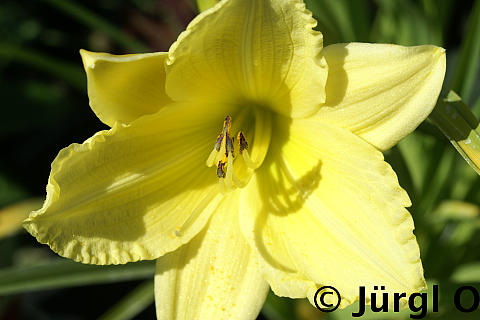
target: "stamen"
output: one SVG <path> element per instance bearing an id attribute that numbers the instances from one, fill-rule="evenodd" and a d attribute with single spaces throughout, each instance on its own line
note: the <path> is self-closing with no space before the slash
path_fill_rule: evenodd
<path id="1" fill-rule="evenodd" d="M 271 118 L 267 111 L 261 110 L 255 110 L 255 131 L 254 136 L 255 148 L 252 149 L 252 156 L 248 151 L 249 145 L 243 131 L 238 131 L 236 138 L 238 146 L 238 151 L 241 156 L 237 159 L 234 146 L 235 138 L 231 136 L 232 120 L 231 116 L 226 116 L 224 121 L 222 130 L 217 137 L 214 147 L 209 156 L 206 162 L 207 166 L 212 167 L 215 163 L 217 167 L 217 176 L 219 180 L 219 185 L 221 193 L 225 193 L 236 188 L 242 188 L 247 184 L 255 169 L 259 167 L 263 161 L 267 151 L 271 135 Z M 238 113 L 238 118 L 242 122 L 234 128 L 238 128 L 244 121 L 248 112 L 244 110 Z M 235 161 L 241 161 L 236 166 Z"/>
<path id="2" fill-rule="evenodd" d="M 213 149 L 207 159 L 206 163 L 207 167 L 212 167 L 216 161 L 220 161 L 218 155 L 222 147 L 223 142 L 226 136 L 228 141 L 229 137 L 229 136 L 231 128 L 231 117 L 227 116 L 224 121 L 222 131 L 217 137 L 217 139 Z"/>
<path id="3" fill-rule="evenodd" d="M 234 151 L 233 140 L 234 139 L 230 138 L 229 134 L 226 134 L 226 140 L 225 145 L 226 143 L 226 149 L 225 154 L 227 158 L 230 153 L 234 158 Z"/>
<path id="4" fill-rule="evenodd" d="M 248 148 L 248 144 L 244 136 L 242 131 L 239 131 L 237 135 L 237 139 L 239 146 L 239 153 L 242 154 L 243 150 L 247 150 Z"/>
<path id="5" fill-rule="evenodd" d="M 220 178 L 219 181 L 219 185 L 220 191 L 222 194 L 226 194 L 227 192 L 227 188 L 225 184 L 225 179 Z"/>
<path id="6" fill-rule="evenodd" d="M 233 157 L 233 153 L 230 152 L 227 161 L 227 170 L 225 178 L 225 184 L 228 190 L 232 190 L 233 188 L 233 171 L 234 173 L 233 162 L 234 158 Z"/>
<path id="7" fill-rule="evenodd" d="M 225 121 L 224 119 L 223 129 L 223 133 L 227 133 L 229 134 L 230 132 L 232 120 L 230 116 L 226 116 Z"/>
<path id="8" fill-rule="evenodd" d="M 218 152 L 215 147 L 211 152 L 209 156 L 206 161 L 207 168 L 208 167 L 212 167 L 215 161 L 215 159 L 218 153 Z"/>
<path id="9" fill-rule="evenodd" d="M 217 177 L 220 178 L 225 178 L 225 163 L 221 161 L 218 162 L 217 173 Z"/>
<path id="10" fill-rule="evenodd" d="M 217 140 L 215 144 L 215 149 L 216 151 L 220 151 L 222 140 L 223 142 L 223 136 L 224 138 L 223 131 L 222 133 L 218 135 Z"/>

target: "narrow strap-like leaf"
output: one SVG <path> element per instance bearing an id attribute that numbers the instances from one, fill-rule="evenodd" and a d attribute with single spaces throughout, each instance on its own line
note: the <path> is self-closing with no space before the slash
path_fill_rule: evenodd
<path id="1" fill-rule="evenodd" d="M 480 64 L 480 0 L 477 0 L 475 3 L 469 18 L 469 23 L 462 45 L 459 61 L 454 75 L 452 89 L 458 92 L 467 103 L 471 103 L 470 99 L 472 98 L 473 90 L 478 71 Z"/>
<path id="2" fill-rule="evenodd" d="M 137 315 L 154 302 L 154 284 L 153 280 L 148 280 L 138 286 L 116 304 L 104 314 L 98 320 L 124 320 L 131 319 Z"/>
<path id="3" fill-rule="evenodd" d="M 435 108 L 429 117 L 439 128 L 451 142 L 456 149 L 473 169 L 480 175 L 480 132 L 478 120 L 455 92 L 450 91 L 446 98 L 438 102 Z"/>
<path id="4" fill-rule="evenodd" d="M 50 262 L 33 266 L 15 267 L 0 269 L 0 296 L 5 295 L 38 290 L 78 286 L 103 283 L 111 283 L 138 279 L 153 278 L 154 270 L 155 269 L 154 262 L 149 261 L 130 263 L 123 265 L 98 266 L 96 265 L 86 265 L 62 259 L 57 259 Z"/>

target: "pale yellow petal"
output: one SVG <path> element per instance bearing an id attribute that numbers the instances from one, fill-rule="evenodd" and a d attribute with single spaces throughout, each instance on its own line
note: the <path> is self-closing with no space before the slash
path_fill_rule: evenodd
<path id="1" fill-rule="evenodd" d="M 240 231 L 238 223 L 238 198 L 237 193 L 231 193 L 223 199 L 221 204 L 212 216 L 211 220 L 202 232 L 181 248 L 158 259 L 155 280 L 155 296 L 158 320 L 223 319 L 255 319 L 263 305 L 269 287 L 258 271 L 257 262 Z"/>
<path id="2" fill-rule="evenodd" d="M 113 126 L 116 121 L 122 123 L 127 124 L 141 116 L 154 113 L 171 101 L 165 93 L 165 61 L 168 54 L 162 52 L 142 54 L 118 55 L 113 55 L 105 53 L 90 52 L 82 49 L 80 53 L 82 57 L 87 77 L 88 94 L 90 101 L 90 106 L 100 120 L 109 126 Z"/>
<path id="3" fill-rule="evenodd" d="M 358 295 L 359 286 L 367 286 L 367 291 L 372 291 L 374 285 L 385 285 L 388 292 L 411 292 L 420 290 L 425 286 L 417 242 L 413 233 L 413 219 L 404 207 L 410 205 L 409 197 L 399 185 L 396 176 L 379 151 L 347 130 L 312 120 L 295 120 L 291 122 L 284 119 L 276 122 L 279 141 L 287 142 L 274 145 L 271 154 L 243 194 L 240 203 L 242 229 L 262 259 L 265 276 L 275 294 L 295 297 L 311 297 L 317 285 L 332 285 L 342 293 L 342 307 L 354 302 Z"/>
<path id="4" fill-rule="evenodd" d="M 237 100 L 239 104 L 247 104 L 253 101 L 258 104 L 263 104 L 282 114 L 297 117 L 306 116 L 316 112 L 325 99 L 324 87 L 327 75 L 327 69 L 324 59 L 319 56 L 323 41 L 322 34 L 311 29 L 317 24 L 301 0 L 260 0 L 256 1 L 232 0 L 223 2 L 200 14 L 179 37 L 178 41 L 170 48 L 167 64 L 167 75 L 166 86 L 168 95 L 175 100 Z"/>
<path id="5" fill-rule="evenodd" d="M 154 259 L 177 248 L 188 241 L 202 229 L 219 200 L 218 183 L 214 172 L 205 166 L 205 159 L 211 149 L 223 117 L 222 108 L 209 110 L 200 105 L 185 106 L 175 105 L 162 109 L 154 115 L 141 117 L 127 126 L 115 125 L 111 130 L 99 132 L 82 144 L 74 144 L 62 150 L 54 161 L 47 188 L 47 199 L 42 209 L 33 213 L 25 223 L 25 227 L 42 243 L 47 243 L 53 250 L 61 255 L 83 263 L 104 264 L 114 264 L 145 259 Z"/>
<path id="6" fill-rule="evenodd" d="M 396 45 L 386 44 L 349 43 L 326 46 L 322 52 L 327 62 L 329 70 L 326 88 L 327 94 L 326 102 L 317 115 L 318 119 L 349 129 L 381 150 L 388 149 L 416 128 L 428 115 L 434 107 L 441 89 L 445 72 L 445 49 L 433 46 L 404 47 Z"/>

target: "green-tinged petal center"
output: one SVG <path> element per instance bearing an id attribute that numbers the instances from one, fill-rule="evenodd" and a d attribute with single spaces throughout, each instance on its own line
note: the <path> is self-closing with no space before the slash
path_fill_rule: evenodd
<path id="1" fill-rule="evenodd" d="M 261 166 L 267 153 L 270 142 L 272 128 L 270 112 L 260 106 L 255 108 L 243 108 L 236 116 L 234 121 L 232 116 L 226 114 L 222 129 L 217 138 L 213 148 L 206 161 L 208 167 L 216 167 L 216 174 L 219 180 L 220 189 L 222 193 L 246 186 L 255 170 Z"/>

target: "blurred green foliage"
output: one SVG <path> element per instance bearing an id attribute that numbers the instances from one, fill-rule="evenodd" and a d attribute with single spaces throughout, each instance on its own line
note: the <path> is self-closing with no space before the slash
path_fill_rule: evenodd
<path id="1" fill-rule="evenodd" d="M 27 199 L 43 197 L 51 163 L 59 149 L 73 142 L 81 142 L 104 127 L 89 109 L 83 70 L 78 52 L 79 48 L 116 53 L 128 53 L 167 50 L 178 34 L 198 12 L 194 0 L 132 0 L 126 1 L 104 0 L 52 0 L 30 1 L 3 0 L 0 5 L 0 93 L 2 108 L 0 131 L 2 154 L 0 158 L 0 208 Z M 480 289 L 480 179 L 455 151 L 443 135 L 428 120 L 412 134 L 386 153 L 386 158 L 396 171 L 401 185 L 408 191 L 414 205 L 410 209 L 414 219 L 426 277 L 430 286 L 435 283 L 439 285 L 441 299 L 439 312 L 429 313 L 427 319 L 479 319 L 480 311 L 469 314 L 456 312 L 450 299 L 460 285 L 468 283 Z M 152 278 L 152 263 L 106 267 L 84 266 L 60 259 L 21 230 L 15 235 L 0 239 L 0 319 L 90 319 L 103 315 L 103 319 L 155 319 L 151 279 L 143 283 L 132 280 Z M 325 44 L 356 41 L 393 43 L 407 45 L 435 44 L 447 49 L 447 75 L 442 94 L 455 89 L 478 117 L 480 113 L 479 63 L 480 59 L 480 1 L 422 0 L 304 0 L 318 21 L 318 29 L 324 33 Z M 302 300 L 291 300 L 270 295 L 259 319 L 350 319 L 355 306 L 328 314 L 321 313 Z M 365 319 L 408 319 L 409 312 L 369 315 Z"/>

